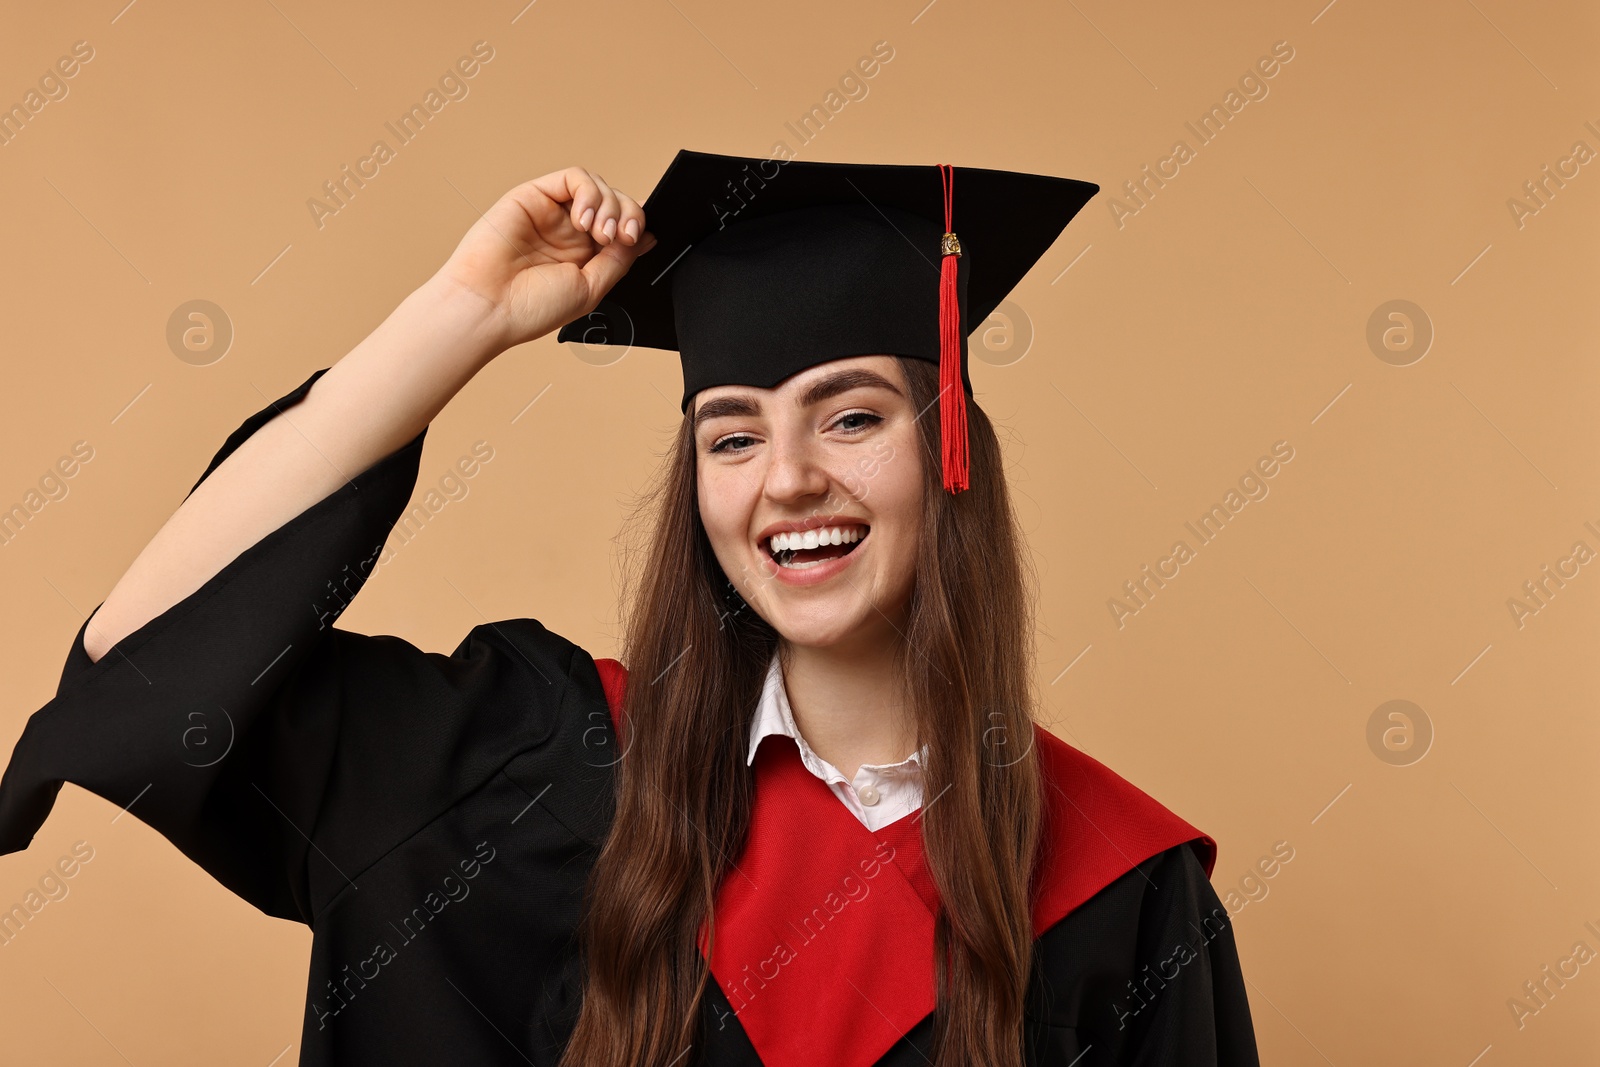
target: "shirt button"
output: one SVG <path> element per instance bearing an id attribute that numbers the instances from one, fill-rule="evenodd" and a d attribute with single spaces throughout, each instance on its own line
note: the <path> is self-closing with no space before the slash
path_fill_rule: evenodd
<path id="1" fill-rule="evenodd" d="M 858 797 L 861 803 L 866 806 L 873 806 L 877 804 L 881 798 L 879 791 L 871 785 L 866 785 L 858 791 Z"/>

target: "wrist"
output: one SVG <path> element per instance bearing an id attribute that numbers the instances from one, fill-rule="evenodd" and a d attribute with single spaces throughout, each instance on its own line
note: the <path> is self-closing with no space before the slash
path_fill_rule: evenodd
<path id="1" fill-rule="evenodd" d="M 503 309 L 486 297 L 440 272 L 432 276 L 408 296 L 407 301 L 441 331 L 458 340 L 466 354 L 481 365 L 490 362 L 509 347 Z"/>

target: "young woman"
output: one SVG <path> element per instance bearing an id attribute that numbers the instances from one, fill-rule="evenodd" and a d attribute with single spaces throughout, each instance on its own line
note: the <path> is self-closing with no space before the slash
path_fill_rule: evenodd
<path id="1" fill-rule="evenodd" d="M 345 357 L 246 420 L 74 639 L 56 698 L 32 716 L 0 785 L 0 853 L 26 848 L 66 780 L 122 805 L 267 914 L 310 924 L 314 937 L 301 1064 L 1054 1064 L 1254 1064 L 1256 1052 L 1231 926 L 1207 880 L 1215 844 L 1141 792 L 1038 727 L 1032 717 L 1029 594 L 997 441 L 966 380 L 964 337 L 1034 261 L 1095 187 L 1003 172 L 945 171 L 945 226 L 917 212 L 933 170 L 794 163 L 708 223 L 705 192 L 771 161 L 682 153 L 644 209 L 591 171 L 573 166 L 513 188 L 474 225 L 439 271 Z M 649 547 L 630 588 L 623 661 L 598 660 L 527 617 L 476 626 L 450 657 L 330 626 L 364 582 L 413 490 L 428 423 L 497 354 L 559 328 L 583 332 L 605 297 L 616 301 L 605 340 L 680 349 L 685 367 L 684 419 L 655 496 Z M 1075 195 L 1032 242 L 1000 237 L 1026 205 L 994 203 L 1016 188 Z M 951 178 L 966 184 L 967 261 L 948 242 Z M 867 205 L 831 203 L 845 179 Z"/>

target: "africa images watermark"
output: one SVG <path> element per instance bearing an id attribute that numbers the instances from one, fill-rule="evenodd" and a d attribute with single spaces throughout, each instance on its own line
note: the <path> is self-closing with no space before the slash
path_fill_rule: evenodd
<path id="1" fill-rule="evenodd" d="M 1182 173 L 1182 168 L 1198 157 L 1198 150 L 1214 141 L 1222 132 L 1250 103 L 1264 100 L 1269 92 L 1268 81 L 1281 72 L 1281 66 L 1293 60 L 1296 52 L 1286 39 L 1272 45 L 1270 54 L 1260 57 L 1237 81 L 1237 89 L 1231 88 L 1198 119 L 1184 124 L 1196 141 L 1193 147 L 1184 139 L 1176 140 L 1166 156 L 1142 167 L 1140 178 L 1126 180 L 1122 186 L 1125 200 L 1111 194 L 1106 201 L 1113 222 L 1119 230 L 1125 227 L 1126 220 L 1146 208 L 1159 190 Z"/>
<path id="2" fill-rule="evenodd" d="M 1179 942 L 1168 955 L 1154 965 L 1146 964 L 1139 975 L 1127 981 L 1128 998 L 1120 1003 L 1113 1001 L 1111 1006 L 1118 1019 L 1119 1029 L 1125 1029 L 1129 1020 L 1150 1006 L 1167 984 L 1180 976 L 1182 968 L 1205 953 L 1207 944 L 1227 927 L 1231 919 L 1251 904 L 1263 902 L 1272 891 L 1269 884 L 1295 856 L 1295 849 L 1286 839 L 1274 843 L 1271 852 L 1260 857 L 1235 885 L 1228 887 L 1222 898 L 1223 907 L 1214 909 L 1202 918 L 1199 927 L 1191 925 L 1197 936 L 1191 941 Z"/>
<path id="3" fill-rule="evenodd" d="M 828 89 L 823 98 L 795 121 L 784 123 L 784 129 L 795 137 L 797 148 L 782 139 L 774 141 L 769 158 L 761 161 L 755 172 L 746 164 L 737 183 L 731 178 L 710 202 L 710 208 L 721 230 L 749 206 L 770 181 L 778 177 L 784 164 L 798 158 L 800 149 L 807 147 L 841 114 L 850 103 L 864 101 L 870 92 L 869 84 L 895 56 L 895 50 L 887 40 L 878 40 L 873 46 L 870 54 L 862 56 L 838 80 L 837 89 Z"/>
<path id="4" fill-rule="evenodd" d="M 1523 629 L 1529 619 L 1540 613 L 1565 585 L 1581 573 L 1580 567 L 1596 559 L 1595 551 L 1583 539 L 1573 541 L 1569 554 L 1556 560 L 1554 564 L 1546 563 L 1542 565 L 1539 576 L 1523 582 L 1523 596 L 1507 597 L 1506 606 L 1511 620 L 1519 631 Z M 1584 526 L 1600 539 L 1600 531 L 1592 521 L 1585 521 Z"/>
<path id="5" fill-rule="evenodd" d="M 72 445 L 70 455 L 63 455 L 38 478 L 36 488 L 29 488 L 23 495 L 21 500 L 0 511 L 0 547 L 7 547 L 48 504 L 65 499 L 70 491 L 69 480 L 75 477 L 96 455 L 93 447 L 87 440 L 78 440 Z"/>
<path id="6" fill-rule="evenodd" d="M 94 858 L 95 850 L 88 841 L 78 841 L 72 846 L 70 854 L 64 854 L 37 880 L 37 888 L 30 887 L 24 895 L 7 910 L 0 913 L 0 948 L 6 947 L 32 923 L 49 903 L 63 901 L 70 892 L 69 880 L 77 876 L 84 865 Z"/>
<path id="7" fill-rule="evenodd" d="M 1523 982 L 1521 995 L 1507 998 L 1506 1005 L 1518 1030 L 1524 1029 L 1529 1018 L 1536 1016 L 1548 1007 L 1567 982 L 1577 978 L 1586 964 L 1597 958 L 1596 950 L 1585 940 L 1578 940 L 1573 945 L 1570 953 L 1551 964 L 1542 965 L 1538 977 Z M 1600 929 L 1592 919 L 1583 925 L 1586 931 L 1600 940 Z"/>
<path id="8" fill-rule="evenodd" d="M 9 146 L 44 110 L 51 103 L 58 103 L 66 99 L 70 91 L 70 82 L 95 56 L 94 47 L 86 40 L 79 40 L 72 45 L 70 54 L 61 56 L 37 80 L 37 88 L 30 87 L 21 98 L 0 113 L 0 147 Z"/>
<path id="9" fill-rule="evenodd" d="M 382 975 L 382 969 L 398 958 L 400 949 L 420 937 L 430 922 L 442 913 L 449 904 L 464 901 L 471 892 L 470 881 L 478 876 L 484 867 L 495 859 L 497 852 L 486 840 L 476 846 L 472 857 L 458 860 L 459 878 L 454 869 L 441 877 L 440 889 L 430 890 L 419 904 L 399 920 L 399 926 L 392 921 L 387 924 L 394 931 L 397 944 L 386 939 L 376 942 L 370 955 L 356 962 L 353 969 L 347 962 L 341 969 L 342 974 L 337 983 L 331 979 L 326 982 L 328 993 L 320 1005 L 314 1000 L 308 1004 L 311 1013 L 317 1017 L 320 1030 L 326 1028 L 329 1019 L 343 1011 L 368 984 Z"/>
<path id="10" fill-rule="evenodd" d="M 1265 900 L 1271 891 L 1270 880 L 1276 877 L 1295 857 L 1295 849 L 1286 839 L 1274 843 L 1270 853 L 1260 857 L 1235 885 L 1229 886 L 1222 896 L 1222 902 L 1232 915 L 1237 915 L 1252 903 L 1259 903 Z"/>
<path id="11" fill-rule="evenodd" d="M 1127 982 L 1129 997 L 1124 1003 L 1112 1002 L 1111 1007 L 1117 1017 L 1119 1030 L 1126 1028 L 1129 1020 L 1150 1006 L 1169 982 L 1175 981 L 1181 974 L 1181 968 L 1206 954 L 1206 946 L 1229 926 L 1228 910 L 1219 906 L 1202 917 L 1198 928 L 1191 923 L 1196 935 L 1193 939 L 1178 942 L 1169 954 L 1154 965 L 1146 964 L 1139 975 Z"/>
<path id="12" fill-rule="evenodd" d="M 896 54 L 888 40 L 879 40 L 837 79 L 837 88 L 831 88 L 797 120 L 784 122 L 785 133 L 794 135 L 798 148 L 779 138 L 773 144 L 768 157 L 741 167 L 738 176 L 727 179 L 722 190 L 714 189 L 706 204 L 720 231 L 753 204 L 780 174 L 784 165 L 799 158 L 799 150 L 807 147 L 852 104 L 865 100 L 870 91 L 869 83 Z M 586 315 L 582 337 L 571 342 L 571 351 L 580 361 L 595 366 L 610 366 L 622 360 L 632 348 L 635 333 L 632 321 L 625 308 L 603 298 L 595 309 Z M 652 285 L 662 283 L 693 243 L 657 256 L 664 266 L 648 268 L 653 272 Z"/>
<path id="13" fill-rule="evenodd" d="M 418 102 L 414 103 L 396 119 L 383 123 L 396 144 L 381 138 L 372 142 L 367 155 L 341 167 L 338 176 L 322 183 L 324 199 L 307 198 L 306 205 L 316 229 L 323 230 L 327 218 L 341 213 L 367 184 L 382 172 L 382 167 L 397 158 L 399 148 L 409 145 L 450 102 L 464 100 L 470 93 L 469 81 L 480 73 L 481 67 L 494 59 L 495 51 L 487 41 L 479 40 L 472 45 L 470 55 L 463 55 L 437 79 L 437 88 L 430 87 Z"/>
<path id="14" fill-rule="evenodd" d="M 1181 539 L 1175 541 L 1167 555 L 1142 567 L 1140 577 L 1123 582 L 1124 596 L 1113 596 L 1107 600 L 1107 608 L 1118 629 L 1125 629 L 1128 620 L 1148 607 L 1158 592 L 1181 573 L 1181 568 L 1198 557 L 1198 548 L 1210 544 L 1250 502 L 1264 500 L 1271 490 L 1266 479 L 1274 478 L 1283 466 L 1293 460 L 1296 451 L 1287 440 L 1278 440 L 1272 447 L 1271 454 L 1262 456 L 1238 480 L 1238 489 L 1230 488 L 1220 501 L 1196 519 L 1184 524 L 1197 541 L 1196 547 Z"/>
<path id="15" fill-rule="evenodd" d="M 1523 182 L 1523 195 L 1507 198 L 1506 205 L 1512 221 L 1518 230 L 1524 229 L 1528 219 L 1538 215 L 1566 186 L 1566 182 L 1576 178 L 1581 172 L 1581 168 L 1596 158 L 1596 151 L 1582 139 L 1573 142 L 1567 155 L 1557 160 L 1553 168 L 1549 163 L 1542 165 L 1540 177 Z M 1592 119 L 1583 124 L 1591 133 L 1600 139 L 1600 130 Z"/>
<path id="16" fill-rule="evenodd" d="M 853 67 L 839 77 L 836 90 L 831 88 L 819 103 L 815 104 L 795 122 L 785 122 L 785 128 L 796 137 L 798 146 L 803 148 L 818 136 L 850 103 L 864 100 L 869 92 L 868 82 L 880 72 L 881 66 L 889 63 L 895 56 L 895 49 L 886 39 L 874 43 L 870 54 L 859 58 Z M 774 143 L 772 155 L 775 160 L 787 161 L 796 157 L 797 153 L 783 139 Z"/>
<path id="17" fill-rule="evenodd" d="M 878 840 L 873 854 L 857 861 L 860 876 L 849 870 L 839 879 L 838 889 L 827 893 L 821 902 L 799 916 L 799 926 L 793 918 L 786 922 L 796 937 L 778 941 L 767 956 L 753 966 L 745 964 L 738 977 L 723 980 L 723 990 L 733 1008 L 732 1014 L 737 1015 L 771 982 L 779 978 L 783 966 L 794 961 L 800 951 L 818 941 L 835 918 L 852 903 L 859 903 L 867 898 L 873 888 L 870 884 L 895 858 L 895 849 L 886 841 Z M 725 1026 L 729 1013 L 723 1011 L 718 1021 L 719 1029 Z"/>
<path id="18" fill-rule="evenodd" d="M 374 570 L 392 561 L 400 548 L 410 544 L 449 503 L 463 500 L 471 493 L 468 481 L 480 473 L 483 466 L 495 457 L 493 445 L 481 439 L 473 443 L 470 455 L 461 456 L 438 480 L 437 487 L 430 486 L 417 502 L 411 505 L 392 528 L 383 542 L 375 546 L 371 555 L 355 564 L 346 564 L 337 578 L 328 580 L 325 594 L 311 606 L 319 621 L 319 630 L 331 625 L 347 607 Z"/>

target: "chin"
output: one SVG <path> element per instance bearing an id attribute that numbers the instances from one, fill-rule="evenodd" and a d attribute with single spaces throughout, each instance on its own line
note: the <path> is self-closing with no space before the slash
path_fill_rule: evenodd
<path id="1" fill-rule="evenodd" d="M 802 612 L 783 611 L 780 607 L 766 620 L 785 642 L 793 646 L 816 648 L 831 648 L 847 646 L 860 640 L 875 637 L 877 628 L 857 610 L 847 609 L 838 613 L 818 615 L 808 611 Z"/>
<path id="2" fill-rule="evenodd" d="M 764 590 L 760 604 L 751 601 L 752 606 L 785 642 L 793 646 L 823 649 L 844 649 L 852 646 L 875 647 L 900 637 L 895 627 L 904 614 L 904 603 L 909 597 L 876 598 L 878 607 L 868 602 L 866 593 L 847 586 L 821 595 L 782 588 Z"/>

